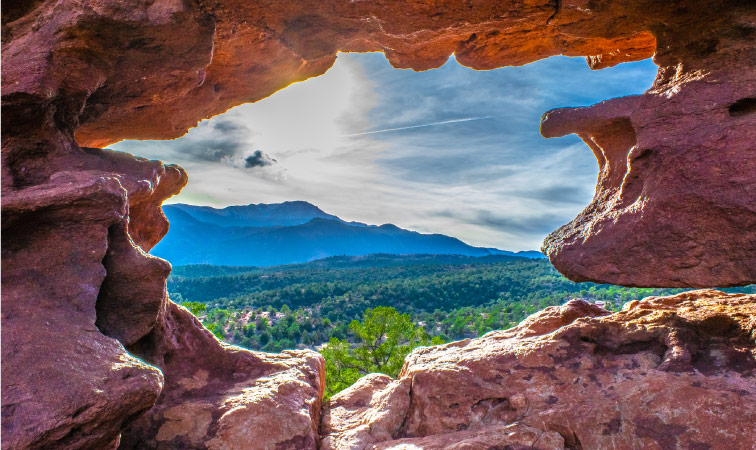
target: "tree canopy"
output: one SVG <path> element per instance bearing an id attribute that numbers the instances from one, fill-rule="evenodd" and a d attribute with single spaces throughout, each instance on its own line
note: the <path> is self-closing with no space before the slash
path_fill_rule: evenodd
<path id="1" fill-rule="evenodd" d="M 276 352 L 286 349 L 309 348 L 330 352 L 330 391 L 335 393 L 365 373 L 380 372 L 396 376 L 409 349 L 425 343 L 428 335 L 442 342 L 480 336 L 492 330 L 511 328 L 529 315 L 548 306 L 561 304 L 573 298 L 606 302 L 607 308 L 618 310 L 623 303 L 653 295 L 669 295 L 684 291 L 680 289 L 629 288 L 589 283 L 574 283 L 561 276 L 546 260 L 505 257 L 466 257 L 450 255 L 374 255 L 365 257 L 333 257 L 304 264 L 262 268 L 244 267 L 194 266 L 176 267 L 167 284 L 171 299 L 186 306 L 220 339 L 249 349 Z M 756 286 L 726 289 L 726 291 L 756 293 Z M 394 339 L 393 329 L 407 332 Z"/>
<path id="2" fill-rule="evenodd" d="M 405 357 L 415 348 L 422 345 L 441 344 L 442 340 L 438 337 L 431 339 L 423 328 L 412 323 L 409 314 L 401 314 L 391 307 L 376 307 L 365 311 L 362 321 L 353 320 L 348 326 L 358 342 L 353 345 L 337 338 L 331 338 L 325 348 L 321 351 L 326 361 L 326 394 L 327 398 L 349 386 L 362 376 L 371 373 L 383 373 L 393 377 L 397 377 L 403 365 Z"/>

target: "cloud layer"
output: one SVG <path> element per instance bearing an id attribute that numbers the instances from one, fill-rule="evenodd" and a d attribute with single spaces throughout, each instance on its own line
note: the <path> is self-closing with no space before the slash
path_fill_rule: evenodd
<path id="1" fill-rule="evenodd" d="M 588 148 L 575 136 L 546 140 L 539 135 L 540 114 L 554 107 L 588 105 L 612 97 L 640 93 L 651 84 L 657 68 L 649 61 L 625 64 L 600 71 L 590 71 L 582 59 L 558 57 L 523 66 L 478 72 L 461 66 L 452 58 L 443 68 L 419 73 L 391 68 L 382 54 L 341 54 L 333 68 L 323 76 L 291 86 L 259 102 L 238 107 L 201 124 L 179 140 L 169 141 L 133 141 L 116 144 L 113 148 L 182 165 L 190 175 L 190 183 L 174 201 L 217 206 L 305 199 L 345 219 L 373 223 L 390 223 L 424 232 L 437 232 L 456 236 L 472 244 L 515 250 L 536 249 L 548 232 L 572 219 L 591 199 L 597 174 L 596 161 Z"/>

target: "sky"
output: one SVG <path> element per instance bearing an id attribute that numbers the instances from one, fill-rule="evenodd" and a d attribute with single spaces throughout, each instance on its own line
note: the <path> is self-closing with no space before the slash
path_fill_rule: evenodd
<path id="1" fill-rule="evenodd" d="M 609 98 L 641 93 L 651 85 L 657 69 L 650 59 L 592 72 L 582 58 L 555 57 L 519 67 L 477 71 L 459 65 L 453 57 L 441 68 L 423 72 L 393 69 L 381 53 L 341 54 L 328 73 L 290 86 L 258 102 L 239 106 L 201 123 L 179 139 L 164 141 L 123 141 L 109 148 L 181 165 L 189 175 L 188 187 L 167 202 L 220 206 L 305 200 L 345 220 L 376 224 L 390 223 L 424 233 L 441 233 L 459 238 L 470 244 L 516 251 L 538 249 L 547 233 L 568 222 L 592 200 L 597 175 L 597 163 L 590 149 L 574 135 L 548 140 L 539 135 L 540 116 L 549 109 L 568 106 L 587 106 Z"/>

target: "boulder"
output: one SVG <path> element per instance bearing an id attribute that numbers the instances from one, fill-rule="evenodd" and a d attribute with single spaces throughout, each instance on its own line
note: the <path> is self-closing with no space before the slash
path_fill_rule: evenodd
<path id="1" fill-rule="evenodd" d="M 398 381 L 367 379 L 334 397 L 324 411 L 340 411 L 323 422 L 324 443 L 339 449 L 463 448 L 478 449 L 510 448 L 619 449 L 638 448 L 651 449 L 700 448 L 749 450 L 756 438 L 756 295 L 730 295 L 714 290 L 700 290 L 669 297 L 651 297 L 625 305 L 622 311 L 614 314 L 578 299 L 537 313 L 513 329 L 491 332 L 480 338 L 417 349 L 409 355 Z M 391 424 L 402 423 L 398 429 L 364 438 L 377 417 L 391 417 Z M 409 403 L 376 401 L 396 394 L 397 386 L 409 384 Z"/>
<path id="2" fill-rule="evenodd" d="M 391 440 L 399 436 L 409 407 L 410 395 L 410 379 L 405 379 L 396 381 L 384 374 L 370 374 L 362 378 L 348 388 L 334 396 L 324 405 L 320 429 L 320 450 L 336 450 L 356 448 L 365 448 L 373 443 Z"/>
<path id="3" fill-rule="evenodd" d="M 320 409 L 324 386 L 324 361 L 318 353 L 310 351 L 286 351 L 280 354 L 254 352 L 220 342 L 186 308 L 170 303 L 159 323 L 148 336 L 136 343 L 130 350 L 160 368 L 165 377 L 165 386 L 156 405 L 124 431 L 119 449 L 173 449 L 177 448 L 226 450 L 237 449 L 316 449 Z"/>

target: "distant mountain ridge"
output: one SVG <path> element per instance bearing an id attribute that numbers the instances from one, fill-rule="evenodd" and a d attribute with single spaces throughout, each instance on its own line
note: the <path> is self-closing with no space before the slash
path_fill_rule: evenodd
<path id="1" fill-rule="evenodd" d="M 169 233 L 150 251 L 154 255 L 166 259 L 175 265 L 198 264 L 249 266 L 266 266 L 301 263 L 337 255 L 358 256 L 378 253 L 395 254 L 449 254 L 469 256 L 504 255 L 528 257 L 544 257 L 540 252 L 510 252 L 491 248 L 473 247 L 456 238 L 438 234 L 423 234 L 388 224 L 378 226 L 346 221 L 326 213 L 316 206 L 304 201 L 294 201 L 275 204 L 255 204 L 218 209 L 210 207 L 181 204 L 164 205 L 163 209 L 170 222 Z"/>
<path id="2" fill-rule="evenodd" d="M 264 227 L 269 226 L 289 226 L 303 224 L 315 218 L 320 218 L 341 221 L 338 217 L 326 213 L 316 206 L 304 201 L 288 201 L 283 203 L 273 204 L 256 204 L 233 206 L 217 209 L 212 207 L 181 204 L 167 205 L 163 208 L 178 208 L 199 221 L 226 227 L 237 226 Z"/>

